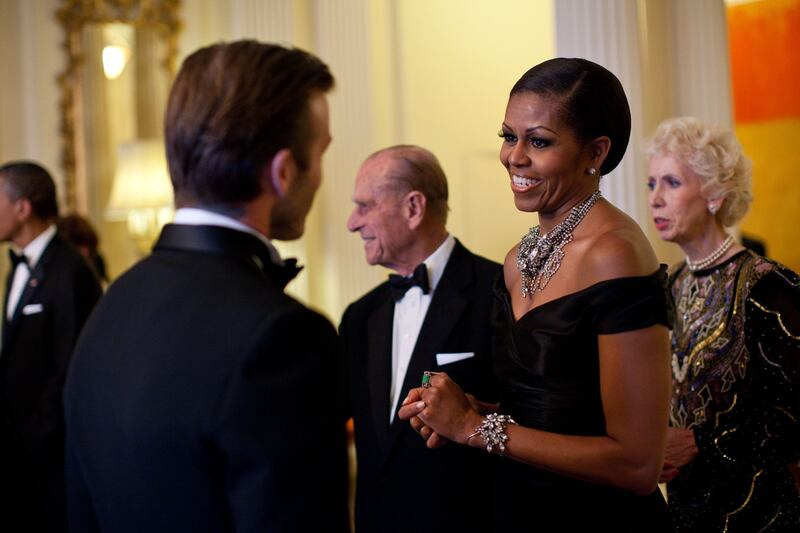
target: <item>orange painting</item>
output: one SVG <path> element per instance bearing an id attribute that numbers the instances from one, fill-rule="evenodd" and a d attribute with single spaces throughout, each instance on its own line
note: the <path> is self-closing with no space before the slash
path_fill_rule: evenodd
<path id="1" fill-rule="evenodd" d="M 746 153 L 753 161 L 753 203 L 750 212 L 741 224 L 741 230 L 765 241 L 768 256 L 800 272 L 800 227 L 797 223 L 797 214 L 800 210 L 800 182 L 797 178 L 797 170 L 800 166 L 800 151 L 796 148 L 800 137 L 800 0 L 761 0 L 727 7 L 728 27 L 736 133 Z"/>
<path id="2" fill-rule="evenodd" d="M 800 117 L 800 0 L 763 0 L 738 5 L 728 8 L 729 43 L 733 86 L 735 119 L 737 123 L 768 120 L 779 118 Z"/>

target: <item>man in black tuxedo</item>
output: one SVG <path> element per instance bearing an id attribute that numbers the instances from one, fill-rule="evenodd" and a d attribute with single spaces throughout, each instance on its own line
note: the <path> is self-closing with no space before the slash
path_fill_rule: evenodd
<path id="1" fill-rule="evenodd" d="M 64 428 L 62 394 L 67 368 L 80 330 L 102 293 L 98 280 L 82 257 L 57 234 L 55 223 L 58 213 L 55 184 L 49 173 L 37 163 L 18 161 L 0 166 L 0 240 L 10 243 L 11 268 L 6 285 L 0 358 L 0 412 L 3 419 L 0 431 L 0 446 L 6 451 L 0 455 L 0 496 L 3 524 L 23 524 L 26 531 L 66 531 L 64 500 Z"/>
<path id="2" fill-rule="evenodd" d="M 491 330 L 492 286 L 501 266 L 471 253 L 447 232 L 448 192 L 446 177 L 434 154 L 417 146 L 396 146 L 376 152 L 365 161 L 357 174 L 353 199 L 355 207 L 347 223 L 348 230 L 361 233 L 368 264 L 380 264 L 398 273 L 348 307 L 339 326 L 348 362 L 350 411 L 354 421 L 358 470 L 357 475 L 355 521 L 357 533 L 415 532 L 419 531 L 456 532 L 490 530 L 487 513 L 490 455 L 460 446 L 446 446 L 433 450 L 427 449 L 425 440 L 395 415 L 411 387 L 418 387 L 424 371 L 446 371 L 465 391 L 485 400 L 497 395 L 490 350 Z M 420 490 L 428 479 L 435 480 L 435 492 Z"/>
<path id="3" fill-rule="evenodd" d="M 297 269 L 291 261 L 282 261 L 269 239 L 296 239 L 303 234 L 305 219 L 321 179 L 322 156 L 330 141 L 326 93 L 335 82 L 325 63 L 305 52 L 248 40 L 205 47 L 186 58 L 171 90 L 166 115 L 165 142 L 177 208 L 175 223 L 165 226 L 151 253 L 112 285 L 80 338 L 65 389 L 68 511 L 71 530 L 78 532 L 348 532 L 346 442 L 340 411 L 344 395 L 338 377 L 342 363 L 335 329 L 327 320 L 282 292 Z"/>

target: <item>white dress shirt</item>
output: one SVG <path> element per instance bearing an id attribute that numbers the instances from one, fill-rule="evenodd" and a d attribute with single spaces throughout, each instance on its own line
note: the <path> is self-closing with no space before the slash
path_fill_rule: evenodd
<path id="1" fill-rule="evenodd" d="M 9 321 L 13 317 L 16 307 L 33 270 L 50 242 L 56 234 L 56 226 L 51 224 L 48 228 L 41 233 L 25 247 L 21 251 L 15 250 L 16 253 L 20 253 L 26 257 L 27 265 L 20 263 L 15 270 L 11 285 L 9 292 L 6 317 Z"/>
<path id="2" fill-rule="evenodd" d="M 255 236 L 265 244 L 273 261 L 277 264 L 283 264 L 280 254 L 268 238 L 253 228 L 235 219 L 215 212 L 200 208 L 180 208 L 175 212 L 174 221 L 175 224 L 191 225 L 206 225 L 224 227 L 251 234 Z"/>
<path id="3" fill-rule="evenodd" d="M 393 421 L 400 400 L 399 396 L 416 342 L 437 285 L 440 280 L 455 245 L 455 238 L 449 234 L 438 249 L 424 261 L 428 272 L 430 290 L 427 295 L 423 294 L 421 288 L 417 286 L 412 287 L 405 293 L 404 297 L 395 303 L 393 323 L 392 344 L 392 376 L 390 392 L 391 409 L 389 415 L 389 422 Z"/>

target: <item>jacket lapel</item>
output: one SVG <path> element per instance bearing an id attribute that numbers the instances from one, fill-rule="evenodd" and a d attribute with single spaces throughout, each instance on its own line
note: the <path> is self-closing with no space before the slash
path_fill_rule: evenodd
<path id="1" fill-rule="evenodd" d="M 434 295 L 421 328 L 406 374 L 400 396 L 400 404 L 411 389 L 420 386 L 423 371 L 437 369 L 436 354 L 440 352 L 455 328 L 468 303 L 467 298 L 461 293 L 474 282 L 471 257 L 464 247 L 457 241 L 444 272 L 435 290 Z M 394 445 L 403 429 L 408 427 L 408 422 L 395 418 L 390 429 L 390 446 Z"/>
<path id="2" fill-rule="evenodd" d="M 10 291 L 13 279 L 15 272 L 16 271 L 12 268 L 8 274 L 6 281 L 5 292 L 2 321 L 3 327 L 3 334 L 2 338 L 7 340 L 10 327 L 10 319 L 7 318 L 7 311 Z M 2 344 L 5 345 L 5 342 Z"/>
<path id="3" fill-rule="evenodd" d="M 21 294 L 13 314 L 3 333 L 3 347 L 10 344 L 16 332 L 23 308 L 30 303 L 37 292 L 43 281 L 49 264 L 57 252 L 58 248 L 61 244 L 60 237 L 56 234 L 50 241 L 33 269 L 30 273 L 29 278 Z M 14 273 L 11 271 L 7 288 L 10 289 L 11 282 Z M 4 305 L 4 312 L 8 303 L 6 295 L 6 305 Z"/>
<path id="4" fill-rule="evenodd" d="M 378 433 L 380 443 L 385 444 L 389 426 L 390 393 L 394 302 L 388 295 L 383 302 L 367 320 L 367 374 L 369 385 L 374 426 Z"/>

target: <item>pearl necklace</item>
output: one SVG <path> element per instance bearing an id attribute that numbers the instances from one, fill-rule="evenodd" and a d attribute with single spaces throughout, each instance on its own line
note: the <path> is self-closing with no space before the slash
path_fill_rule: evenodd
<path id="1" fill-rule="evenodd" d="M 517 265 L 521 274 L 521 287 L 523 299 L 537 290 L 542 291 L 559 268 L 564 255 L 563 247 L 573 240 L 573 231 L 601 196 L 601 191 L 597 190 L 585 200 L 571 209 L 566 219 L 554 226 L 550 232 L 544 235 L 540 235 L 540 226 L 532 227 L 526 235 L 522 237 L 517 254 Z"/>
<path id="2" fill-rule="evenodd" d="M 714 263 L 727 252 L 734 242 L 733 236 L 729 235 L 716 250 L 706 257 L 700 260 L 694 262 L 690 260 L 688 256 L 686 256 L 686 263 L 690 271 L 694 272 L 706 268 Z"/>

